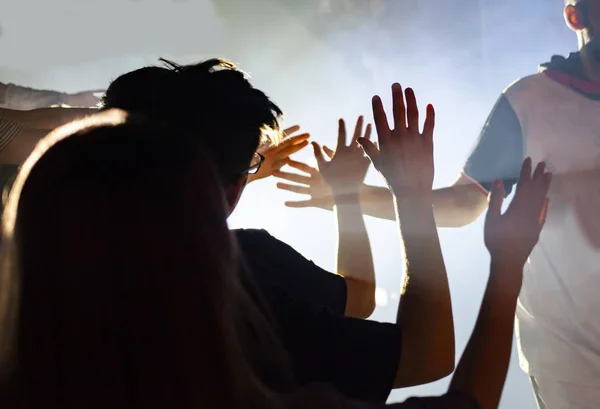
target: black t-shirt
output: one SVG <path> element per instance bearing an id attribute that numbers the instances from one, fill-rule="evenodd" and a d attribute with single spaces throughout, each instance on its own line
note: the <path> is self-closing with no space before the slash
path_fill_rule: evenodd
<path id="1" fill-rule="evenodd" d="M 345 279 L 338 275 L 328 272 L 306 258 L 290 246 L 274 237 L 264 230 L 252 229 L 238 229 L 234 232 L 244 258 L 254 275 L 255 280 L 260 287 L 275 288 L 293 297 L 327 309 L 332 313 L 343 316 L 345 312 L 347 292 Z"/>
<path id="2" fill-rule="evenodd" d="M 303 385 L 318 383 L 329 384 L 347 397 L 370 401 L 385 402 L 392 388 L 400 359 L 401 343 L 401 331 L 398 325 L 344 317 L 346 290 L 344 279 L 320 268 L 287 245 L 262 230 L 235 230 L 236 234 L 252 278 L 257 284 L 277 323 L 277 332 L 290 359 L 296 381 Z M 278 380 L 268 376 L 262 380 L 269 386 L 277 389 Z"/>

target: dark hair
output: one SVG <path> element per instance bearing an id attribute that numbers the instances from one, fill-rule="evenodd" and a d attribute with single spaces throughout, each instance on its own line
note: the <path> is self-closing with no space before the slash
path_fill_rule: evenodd
<path id="1" fill-rule="evenodd" d="M 196 138 L 112 111 L 61 127 L 40 142 L 20 172 L 7 204 L 3 222 L 3 251 L 0 294 L 0 348 L 2 407 L 97 408 L 117 407 L 242 408 L 269 406 L 269 396 L 260 386 L 241 350 L 236 314 L 255 308 L 247 300 L 238 280 L 236 248 L 228 230 L 222 189 L 208 158 L 204 158 Z"/>
<path id="2" fill-rule="evenodd" d="M 104 108 L 117 108 L 144 115 L 187 130 L 203 138 L 203 142 L 214 159 L 219 173 L 224 181 L 228 184 L 247 169 L 254 153 L 261 143 L 278 143 L 280 139 L 279 119 L 283 112 L 261 91 L 253 87 L 243 72 L 232 63 L 221 59 L 212 59 L 195 64 L 181 65 L 161 58 L 166 67 L 146 67 L 121 76 L 112 82 L 106 92 L 103 102 Z"/>

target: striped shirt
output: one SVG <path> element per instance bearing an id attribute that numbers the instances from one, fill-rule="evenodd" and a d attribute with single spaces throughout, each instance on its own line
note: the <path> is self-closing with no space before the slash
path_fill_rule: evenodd
<path id="1" fill-rule="evenodd" d="M 4 118 L 0 118 L 0 151 L 7 147 L 13 139 L 23 130 L 23 126 L 13 121 Z"/>

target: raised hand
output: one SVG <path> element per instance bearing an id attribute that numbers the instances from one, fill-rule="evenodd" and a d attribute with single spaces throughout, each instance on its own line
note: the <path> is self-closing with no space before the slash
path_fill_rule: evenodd
<path id="1" fill-rule="evenodd" d="M 385 179 L 390 189 L 396 196 L 408 194 L 416 191 L 429 193 L 432 188 L 434 174 L 433 151 L 433 136 L 435 113 L 432 105 L 428 105 L 423 131 L 419 131 L 419 113 L 415 95 L 412 89 L 406 89 L 406 105 L 402 88 L 398 83 L 392 85 L 394 130 L 389 128 L 387 117 L 380 98 L 376 95 L 372 101 L 375 124 L 378 136 L 379 148 L 372 142 L 362 137 L 358 140 L 375 167 Z"/>
<path id="2" fill-rule="evenodd" d="M 334 152 L 328 151 L 329 161 L 325 159 L 321 146 L 313 141 L 313 148 L 319 171 L 331 189 L 333 195 L 336 196 L 352 194 L 358 194 L 362 185 L 368 169 L 370 165 L 369 159 L 364 155 L 364 151 L 356 141 L 360 138 L 369 140 L 371 133 L 371 124 L 367 125 L 363 136 L 363 125 L 364 119 L 361 115 L 357 121 L 354 132 L 349 144 L 347 142 L 347 136 L 345 123 L 343 119 L 339 119 L 337 146 Z"/>
<path id="3" fill-rule="evenodd" d="M 285 139 L 278 145 L 273 147 L 269 146 L 263 146 L 257 151 L 264 156 L 265 160 L 256 174 L 250 175 L 249 181 L 254 181 L 271 176 L 287 163 L 289 156 L 297 152 L 307 146 L 310 135 L 306 133 L 296 135 L 292 135 L 300 130 L 300 126 L 295 125 L 284 130 Z"/>
<path id="4" fill-rule="evenodd" d="M 532 161 L 528 157 L 523 164 L 513 200 L 504 214 L 501 213 L 504 189 L 501 180 L 495 183 L 490 195 L 490 201 L 485 223 L 485 243 L 493 259 L 495 259 L 522 267 L 526 262 L 531 252 L 537 243 L 547 214 L 548 202 L 547 196 L 552 177 L 552 173 L 546 172 L 544 163 L 539 163 L 532 175 Z"/>
<path id="5" fill-rule="evenodd" d="M 276 183 L 279 189 L 309 196 L 305 200 L 290 201 L 285 202 L 286 207 L 301 208 L 314 207 L 328 210 L 332 210 L 334 205 L 332 194 L 329 186 L 317 169 L 301 162 L 289 159 L 287 165 L 302 172 L 301 174 L 281 171 L 274 172 L 274 176 L 294 183 L 295 184 L 280 182 Z M 323 149 L 330 159 L 333 157 L 333 151 L 323 146 Z"/>
<path id="6" fill-rule="evenodd" d="M 353 137 L 348 147 L 344 120 L 340 120 L 338 131 L 338 146 L 335 151 L 325 146 L 313 145 L 319 169 L 314 168 L 304 163 L 292 160 L 287 161 L 289 166 L 302 172 L 301 174 L 282 171 L 275 172 L 274 176 L 293 183 L 278 182 L 277 188 L 308 196 L 310 198 L 303 200 L 286 202 L 286 206 L 298 208 L 313 207 L 331 210 L 334 204 L 331 184 L 334 184 L 337 194 L 352 194 L 356 193 L 363 181 L 370 163 L 356 142 L 361 137 L 364 120 L 362 116 L 358 118 Z M 370 138 L 371 126 L 367 125 L 364 135 L 365 139 Z M 329 162 L 322 156 L 321 149 L 329 159 Z M 329 184 L 325 179 L 327 173 Z M 360 183 L 356 186 L 358 179 Z"/>

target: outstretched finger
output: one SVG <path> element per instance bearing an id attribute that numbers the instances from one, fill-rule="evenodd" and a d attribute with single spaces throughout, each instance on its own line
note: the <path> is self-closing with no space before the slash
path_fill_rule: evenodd
<path id="1" fill-rule="evenodd" d="M 362 115 L 360 116 L 359 116 L 355 126 L 354 132 L 350 145 L 351 146 L 355 144 L 359 137 L 361 137 L 363 126 L 364 117 Z"/>
<path id="2" fill-rule="evenodd" d="M 343 119 L 339 119 L 338 126 L 338 134 L 337 145 L 336 150 L 340 150 L 342 148 L 346 146 L 346 131 L 345 122 Z"/>
<path id="3" fill-rule="evenodd" d="M 379 153 L 379 151 L 376 145 L 371 141 L 365 138 L 359 138 L 357 142 L 362 148 L 367 156 L 375 166 L 375 161 L 377 160 Z"/>
<path id="4" fill-rule="evenodd" d="M 530 157 L 527 157 L 524 161 L 522 165 L 520 174 L 519 179 L 517 183 L 517 192 L 524 187 L 528 185 L 531 179 L 532 171 L 532 161 Z"/>
<path id="5" fill-rule="evenodd" d="M 539 221 L 539 225 L 542 226 L 545 224 L 548 211 L 549 202 L 549 198 L 545 198 L 540 214 Z"/>
<path id="6" fill-rule="evenodd" d="M 529 199 L 534 201 L 534 205 L 539 209 L 543 204 L 547 196 L 548 190 L 549 185 L 546 186 L 545 181 L 545 170 L 546 166 L 544 161 L 537 164 L 533 174 L 530 185 L 530 189 L 532 190 L 532 195 L 533 197 Z"/>
<path id="7" fill-rule="evenodd" d="M 426 117 L 424 123 L 423 132 L 423 136 L 429 141 L 433 141 L 433 136 L 435 125 L 435 111 L 433 105 L 429 104 L 426 109 Z"/>
<path id="8" fill-rule="evenodd" d="M 491 222 L 494 222 L 500 218 L 501 214 L 502 206 L 504 198 L 504 187 L 503 182 L 500 180 L 495 182 L 490 193 L 488 210 L 485 221 L 486 225 Z"/>
<path id="9" fill-rule="evenodd" d="M 297 144 L 294 144 L 278 151 L 276 155 L 279 159 L 284 159 L 295 153 L 299 151 L 308 145 L 308 141 L 305 140 Z"/>
<path id="10" fill-rule="evenodd" d="M 279 181 L 276 185 L 278 189 L 283 190 L 289 191 L 295 193 L 309 195 L 310 193 L 310 188 L 306 186 L 297 185 L 280 182 Z"/>
<path id="11" fill-rule="evenodd" d="M 315 207 L 316 205 L 312 198 L 307 200 L 299 201 L 286 201 L 285 204 L 286 207 L 295 208 L 300 208 Z"/>
<path id="12" fill-rule="evenodd" d="M 288 136 L 300 130 L 300 126 L 299 125 L 295 125 L 293 126 L 292 126 L 283 130 L 283 132 L 284 136 Z"/>
<path id="13" fill-rule="evenodd" d="M 365 139 L 370 140 L 370 139 L 372 132 L 372 125 L 370 124 L 369 123 L 366 127 L 364 136 L 362 137 Z"/>
<path id="14" fill-rule="evenodd" d="M 316 171 L 314 168 L 302 162 L 296 161 L 288 158 L 287 163 L 287 165 L 291 167 L 311 175 Z"/>
<path id="15" fill-rule="evenodd" d="M 407 88 L 405 91 L 406 100 L 407 122 L 407 129 L 412 132 L 419 132 L 419 113 L 415 94 L 413 88 Z"/>
<path id="16" fill-rule="evenodd" d="M 324 158 L 322 150 L 319 144 L 315 142 L 312 142 L 312 146 L 319 170 L 326 162 L 325 158 Z"/>
<path id="17" fill-rule="evenodd" d="M 285 159 L 281 159 L 274 161 L 274 162 L 271 167 L 272 167 L 273 171 L 279 170 L 284 166 L 287 164 L 287 158 L 283 158 Z"/>
<path id="18" fill-rule="evenodd" d="M 325 153 L 329 158 L 329 159 L 333 159 L 334 155 L 335 155 L 335 151 L 330 148 L 326 146 L 323 146 L 322 148 Z"/>
<path id="19" fill-rule="evenodd" d="M 277 177 L 277 178 L 286 180 L 292 182 L 302 184 L 309 186 L 310 186 L 311 179 L 309 176 L 299 175 L 299 174 L 282 171 L 275 171 L 274 173 L 273 171 L 273 176 Z"/>
<path id="20" fill-rule="evenodd" d="M 403 91 L 401 85 L 398 83 L 394 83 L 392 86 L 393 109 L 394 125 L 394 129 L 397 131 L 406 130 L 406 110 Z"/>
<path id="21" fill-rule="evenodd" d="M 372 105 L 374 120 L 380 146 L 384 146 L 390 136 L 391 132 L 389 126 L 387 117 L 380 97 L 375 95 L 372 100 Z"/>
<path id="22" fill-rule="evenodd" d="M 296 135 L 285 138 L 277 147 L 277 148 L 282 149 L 288 146 L 293 145 L 304 142 L 310 138 L 310 134 L 308 133 L 304 133 L 302 134 Z"/>

